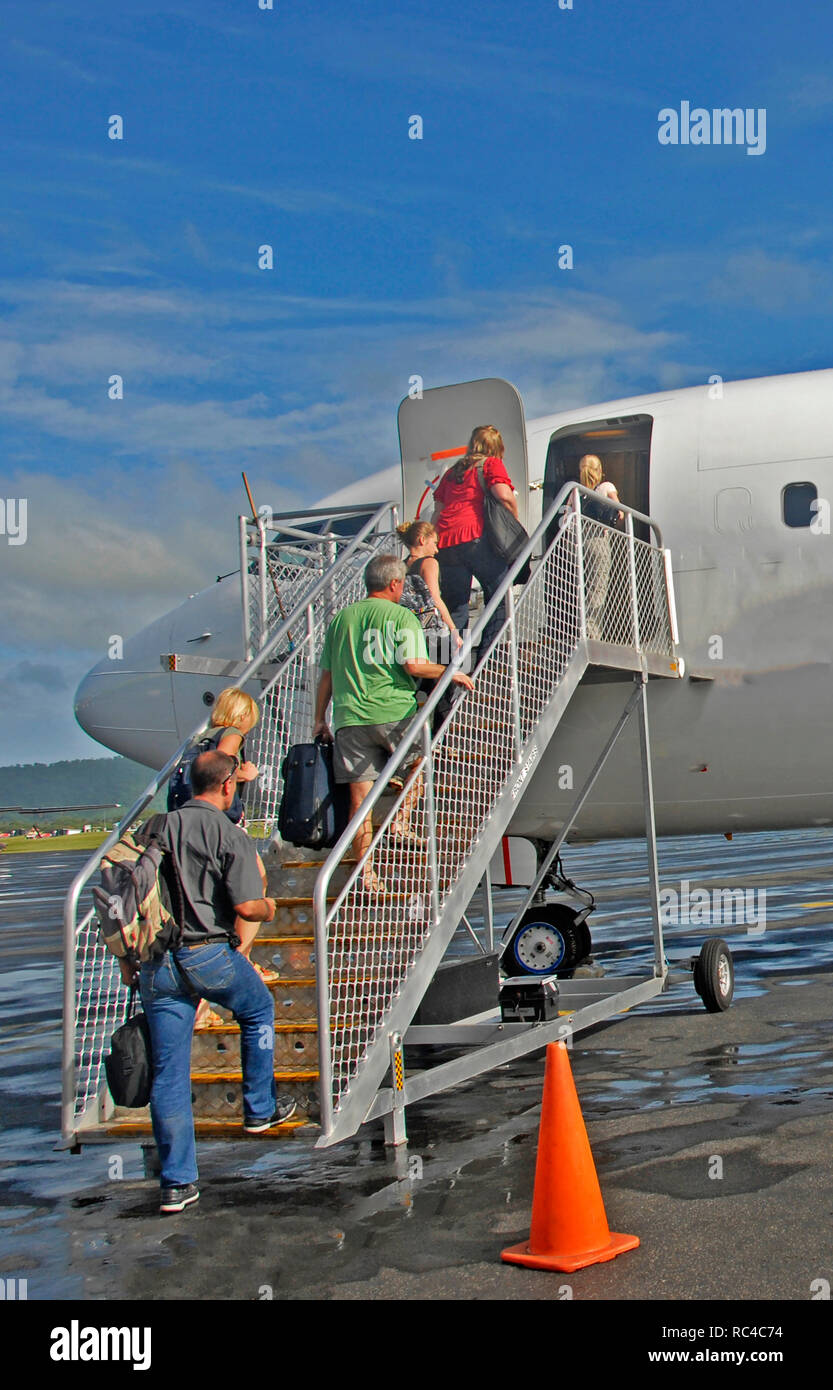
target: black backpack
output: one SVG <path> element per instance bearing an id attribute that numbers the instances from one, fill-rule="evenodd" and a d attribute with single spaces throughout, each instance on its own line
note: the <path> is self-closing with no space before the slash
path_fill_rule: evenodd
<path id="1" fill-rule="evenodd" d="M 218 728 L 211 734 L 207 734 L 187 748 L 181 760 L 171 775 L 168 786 L 167 805 L 168 812 L 176 810 L 194 798 L 191 782 L 191 766 L 198 755 L 216 748 L 227 730 Z M 244 809 L 239 793 L 235 792 L 234 800 L 226 814 L 233 823 L 238 824 L 243 817 Z M 241 743 L 240 755 L 245 759 L 245 745 Z"/>

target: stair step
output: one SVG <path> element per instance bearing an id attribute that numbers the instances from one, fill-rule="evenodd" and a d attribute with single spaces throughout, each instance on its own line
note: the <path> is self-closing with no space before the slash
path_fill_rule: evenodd
<path id="1" fill-rule="evenodd" d="M 232 1119 L 241 1117 L 243 1112 L 242 1089 L 242 1074 L 238 1071 L 227 1073 L 217 1072 L 191 1076 L 193 1115 L 205 1119 Z M 319 1115 L 319 1104 L 317 1086 L 319 1074 L 317 1070 L 284 1069 L 274 1073 L 278 1094 L 291 1096 L 297 1101 L 299 1118 Z"/>
<path id="2" fill-rule="evenodd" d="M 313 936 L 275 936 L 257 935 L 251 950 L 251 960 L 264 967 L 278 970 L 282 980 L 310 977 L 314 971 L 315 942 Z"/>
<path id="3" fill-rule="evenodd" d="M 318 1080 L 319 1074 L 318 1069 L 289 1068 L 281 1069 L 276 1067 L 273 1074 L 276 1081 L 283 1085 L 291 1085 Z M 236 1082 L 242 1084 L 242 1071 L 232 1072 L 209 1072 L 192 1075 L 192 1081 L 200 1086 L 218 1083 Z"/>
<path id="4" fill-rule="evenodd" d="M 237 1025 L 223 1025 L 201 1030 L 194 1034 L 191 1057 L 191 1079 L 213 1073 L 240 1073 L 242 1064 L 240 1031 Z M 274 1065 L 281 1069 L 318 1068 L 318 1026 L 312 1022 L 296 1024 L 275 1024 Z"/>
<path id="5" fill-rule="evenodd" d="M 316 1017 L 316 1004 L 315 979 L 310 977 L 288 977 L 269 987 L 275 1003 L 275 1024 L 285 1023 L 315 1021 Z M 233 1021 L 230 1011 L 214 1003 L 210 1006 L 231 1025 Z"/>
<path id="6" fill-rule="evenodd" d="M 289 908 L 315 904 L 313 896 L 276 896 L 275 900 L 277 908 L 284 907 Z M 326 901 L 330 902 L 335 901 L 336 894 L 327 897 Z M 274 925 L 274 923 L 270 923 L 266 925 Z"/>
<path id="7" fill-rule="evenodd" d="M 301 1130 L 314 1130 L 318 1127 L 297 1113 L 290 1120 L 258 1135 L 247 1135 L 242 1128 L 242 1118 L 218 1119 L 194 1118 L 194 1126 L 197 1138 L 222 1138 L 239 1140 L 289 1138 Z M 148 1109 L 138 1110 L 118 1110 L 104 1128 L 105 1133 L 114 1137 L 130 1135 L 152 1135 L 152 1128 Z"/>
<path id="8" fill-rule="evenodd" d="M 274 1030 L 276 1034 L 289 1034 L 297 1032 L 317 1032 L 317 1022 L 313 1021 L 305 1022 L 275 1023 Z M 239 1035 L 240 1031 L 239 1025 L 235 1022 L 229 1021 L 219 1025 L 215 1025 L 195 1031 L 194 1039 L 204 1035 L 220 1034 Z"/>
<path id="9" fill-rule="evenodd" d="M 307 896 L 313 893 L 318 874 L 325 860 L 315 862 L 307 861 L 296 864 L 288 864 L 280 865 L 266 861 L 267 875 L 270 895 Z M 333 888 L 337 891 L 354 866 L 355 861 L 351 858 L 341 862 L 333 878 Z"/>

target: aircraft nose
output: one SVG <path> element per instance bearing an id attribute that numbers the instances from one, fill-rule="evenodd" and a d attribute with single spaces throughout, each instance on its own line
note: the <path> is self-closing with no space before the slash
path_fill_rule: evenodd
<path id="1" fill-rule="evenodd" d="M 162 669 L 159 656 L 160 648 L 158 637 L 150 642 L 134 640 L 125 643 L 122 658 L 103 658 L 82 678 L 75 695 L 74 710 L 77 723 L 95 740 L 113 751 L 155 769 L 161 767 L 177 746 L 178 738 L 170 674 Z"/>

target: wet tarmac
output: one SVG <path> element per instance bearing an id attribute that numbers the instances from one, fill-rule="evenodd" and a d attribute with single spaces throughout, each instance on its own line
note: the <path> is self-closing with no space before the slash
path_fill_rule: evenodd
<path id="1" fill-rule="evenodd" d="M 409 1147 L 393 1156 L 383 1145 L 381 1123 L 328 1152 L 313 1149 L 314 1133 L 286 1142 L 200 1143 L 201 1202 L 178 1217 L 160 1219 L 138 1145 L 98 1146 L 75 1156 L 55 1151 L 59 1125 L 61 912 L 64 893 L 83 856 L 68 853 L 0 858 L 0 1160 L 0 1277 L 27 1280 L 29 1299 L 436 1300 L 813 1300 L 833 1283 L 833 1033 L 833 835 L 825 830 L 722 840 L 678 839 L 659 842 L 663 887 L 766 889 L 766 923 L 670 926 L 665 934 L 668 958 L 691 956 L 709 934 L 726 937 L 736 958 L 735 1005 L 725 1014 L 708 1015 L 687 980 L 653 1002 L 573 1040 L 571 1060 L 612 1229 L 639 1235 L 639 1249 L 566 1277 L 501 1264 L 500 1249 L 527 1238 L 544 1067 L 540 1052 L 408 1109 Z M 643 845 L 626 842 L 568 851 L 565 869 L 595 892 L 600 905 L 592 920 L 595 956 L 610 971 L 645 963 L 651 955 Z M 461 935 L 459 950 L 475 948 Z"/>

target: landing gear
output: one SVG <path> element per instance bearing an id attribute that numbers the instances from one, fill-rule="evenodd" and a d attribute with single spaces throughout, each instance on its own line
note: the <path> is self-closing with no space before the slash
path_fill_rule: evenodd
<path id="1" fill-rule="evenodd" d="M 577 912 L 562 904 L 547 903 L 531 906 L 523 916 L 503 949 L 500 960 L 501 969 L 509 976 L 527 975 L 540 976 L 569 971 L 588 954 L 591 945 L 590 934 L 585 922 L 576 923 Z"/>
<path id="2" fill-rule="evenodd" d="M 579 941 L 579 962 L 585 959 L 589 956 L 592 949 L 592 940 L 590 930 L 585 920 L 574 922 L 574 927 L 578 935 Z"/>
<path id="3" fill-rule="evenodd" d="M 734 988 L 734 967 L 732 955 L 725 941 L 719 938 L 714 938 L 705 942 L 694 964 L 693 973 L 694 986 L 707 1011 L 713 1013 L 725 1011 L 731 1006 Z"/>

